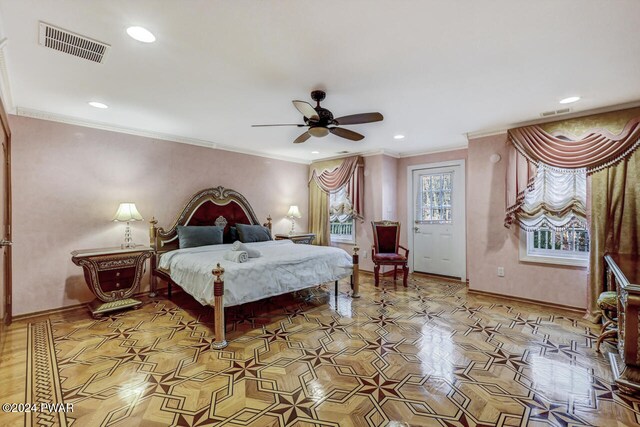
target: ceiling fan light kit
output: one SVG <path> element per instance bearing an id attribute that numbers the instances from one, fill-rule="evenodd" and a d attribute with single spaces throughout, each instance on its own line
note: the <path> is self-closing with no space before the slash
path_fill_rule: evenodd
<path id="1" fill-rule="evenodd" d="M 310 128 L 308 132 L 308 133 L 315 137 L 323 137 L 327 136 L 330 132 L 328 128 L 324 127 L 321 127 L 315 126 Z"/>
<path id="2" fill-rule="evenodd" d="M 326 136 L 330 133 L 340 137 L 354 141 L 362 140 L 364 136 L 356 132 L 339 127 L 345 125 L 350 125 L 370 123 L 384 120 L 383 115 L 377 112 L 357 114 L 334 118 L 332 112 L 320 106 L 320 102 L 326 98 L 326 92 L 319 90 L 315 90 L 311 92 L 311 97 L 317 104 L 315 108 L 307 102 L 299 100 L 292 101 L 293 105 L 303 116 L 304 124 L 284 124 L 262 125 L 253 125 L 253 127 L 282 126 L 308 127 L 310 128 L 293 141 L 296 143 L 302 143 L 308 140 L 311 136 L 320 138 Z"/>

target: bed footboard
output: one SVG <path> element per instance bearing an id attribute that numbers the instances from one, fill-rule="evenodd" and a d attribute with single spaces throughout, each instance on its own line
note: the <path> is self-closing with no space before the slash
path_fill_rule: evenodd
<path id="1" fill-rule="evenodd" d="M 360 298 L 359 289 L 359 254 L 358 256 L 359 247 L 354 245 L 352 258 L 353 268 L 352 283 L 353 287 L 352 294 L 352 298 Z"/>
<path id="2" fill-rule="evenodd" d="M 215 277 L 214 284 L 214 328 L 215 338 L 211 345 L 212 349 L 218 350 L 227 347 L 225 324 L 224 303 L 224 280 L 223 276 L 224 272 L 224 268 L 218 263 L 216 267 L 211 271 Z"/>

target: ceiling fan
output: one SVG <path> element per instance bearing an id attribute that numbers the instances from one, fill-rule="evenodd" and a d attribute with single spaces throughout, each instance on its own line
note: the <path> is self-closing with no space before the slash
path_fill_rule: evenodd
<path id="1" fill-rule="evenodd" d="M 252 127 L 287 126 L 307 127 L 310 128 L 293 141 L 295 143 L 302 143 L 308 140 L 311 136 L 318 137 L 324 137 L 331 133 L 337 136 L 351 140 L 358 141 L 365 137 L 359 133 L 337 126 L 361 124 L 375 122 L 383 120 L 383 115 L 377 112 L 357 114 L 334 118 L 332 112 L 320 106 L 320 102 L 325 99 L 326 93 L 320 90 L 311 91 L 311 98 L 317 103 L 316 108 L 304 101 L 296 100 L 292 101 L 297 110 L 304 115 L 304 124 L 282 124 L 260 125 L 252 125 Z"/>

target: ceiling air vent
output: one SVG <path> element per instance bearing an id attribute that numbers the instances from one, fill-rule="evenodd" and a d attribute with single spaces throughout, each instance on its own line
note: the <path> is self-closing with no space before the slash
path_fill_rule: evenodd
<path id="1" fill-rule="evenodd" d="M 80 58 L 99 63 L 103 63 L 105 57 L 111 45 L 109 45 L 69 31 L 51 25 L 40 21 L 39 28 L 39 41 L 40 45 L 54 49 Z"/>
<path id="2" fill-rule="evenodd" d="M 350 152 L 348 151 L 340 151 L 335 154 L 347 154 Z"/>
<path id="3" fill-rule="evenodd" d="M 542 117 L 547 117 L 559 115 L 566 114 L 571 112 L 571 108 L 562 108 L 564 109 L 554 110 L 548 111 L 540 113 L 541 118 Z"/>

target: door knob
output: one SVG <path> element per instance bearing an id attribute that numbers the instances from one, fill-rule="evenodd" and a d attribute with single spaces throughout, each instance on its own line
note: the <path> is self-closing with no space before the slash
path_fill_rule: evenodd
<path id="1" fill-rule="evenodd" d="M 417 233 L 419 233 L 419 227 L 417 226 L 414 227 L 414 232 Z"/>

